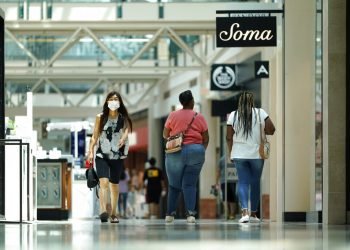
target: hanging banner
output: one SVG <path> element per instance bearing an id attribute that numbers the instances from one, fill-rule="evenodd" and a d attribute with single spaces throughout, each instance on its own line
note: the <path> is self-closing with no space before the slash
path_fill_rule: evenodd
<path id="1" fill-rule="evenodd" d="M 277 39 L 276 18 L 275 16 L 265 17 L 216 17 L 216 39 L 217 47 L 273 47 L 277 45 Z"/>
<path id="2" fill-rule="evenodd" d="M 211 85 L 210 89 L 213 90 L 225 90 L 225 91 L 229 90 L 233 90 L 237 89 L 236 82 L 236 68 L 235 70 L 236 65 L 234 64 L 213 64 L 211 68 Z"/>

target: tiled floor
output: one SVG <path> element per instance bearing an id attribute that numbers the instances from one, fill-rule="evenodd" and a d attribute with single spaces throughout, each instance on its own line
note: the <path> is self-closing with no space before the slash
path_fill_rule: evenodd
<path id="1" fill-rule="evenodd" d="M 27 224 L 8 224 L 0 223 L 0 249 L 43 249 L 48 250 L 65 249 L 114 249 L 122 250 L 126 249 L 135 250 L 181 250 L 208 249 L 213 250 L 218 249 L 222 250 L 253 249 L 266 249 L 270 250 L 291 249 L 295 250 L 308 249 L 327 249 L 331 250 L 342 249 L 350 250 L 350 226 L 324 226 L 320 224 L 290 223 L 278 224 L 265 222 L 260 225 L 248 224 L 240 225 L 236 222 L 230 222 L 218 220 L 199 220 L 196 225 L 187 225 L 185 220 L 178 220 L 172 225 L 165 225 L 162 220 L 121 220 L 120 224 L 101 223 L 97 220 L 79 220 L 61 222 L 43 221 Z"/>

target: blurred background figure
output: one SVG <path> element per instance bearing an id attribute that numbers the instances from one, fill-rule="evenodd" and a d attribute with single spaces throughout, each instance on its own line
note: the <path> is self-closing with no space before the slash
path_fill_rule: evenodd
<path id="1" fill-rule="evenodd" d="M 135 191 L 139 191 L 140 187 L 140 180 L 139 175 L 137 169 L 132 169 L 131 172 L 131 182 L 132 190 Z"/>
<path id="2" fill-rule="evenodd" d="M 145 170 L 143 178 L 143 182 L 145 187 L 146 201 L 149 206 L 149 211 L 150 219 L 154 219 L 159 218 L 159 206 L 160 198 L 161 196 L 165 196 L 166 192 L 163 173 L 156 165 L 156 159 L 153 157 L 149 159 L 149 161 L 150 167 L 146 169 Z"/>
<path id="3" fill-rule="evenodd" d="M 147 218 L 148 216 L 148 206 L 146 203 L 145 194 L 143 193 L 142 186 L 142 177 L 143 171 L 139 171 L 136 169 L 132 169 L 131 172 L 131 186 L 130 199 L 129 199 L 133 216 L 136 218 Z"/>
<path id="4" fill-rule="evenodd" d="M 129 185 L 130 177 L 127 169 L 124 169 L 121 174 L 119 184 L 119 194 L 118 207 L 119 213 L 122 218 L 127 218 L 127 203 L 128 199 Z"/>
<path id="5" fill-rule="evenodd" d="M 227 163 L 228 159 L 224 154 L 220 159 L 218 164 L 216 178 L 216 186 L 217 190 L 221 189 L 221 196 L 222 194 L 221 200 L 223 201 L 223 205 L 224 209 L 223 214 L 227 216 L 226 219 L 232 220 L 235 219 L 236 209 L 237 198 L 236 193 L 236 184 L 238 180 L 237 172 L 232 162 L 228 162 Z M 225 162 L 227 164 L 227 168 L 225 171 Z M 225 182 L 228 186 L 226 188 Z M 226 178 L 224 177 L 226 172 Z M 227 198 L 227 203 L 226 201 Z"/>

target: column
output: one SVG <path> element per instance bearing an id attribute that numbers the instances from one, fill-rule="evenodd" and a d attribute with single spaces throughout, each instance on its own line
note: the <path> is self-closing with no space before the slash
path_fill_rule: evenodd
<path id="1" fill-rule="evenodd" d="M 324 114 L 323 121 L 323 137 L 324 141 L 323 150 L 324 156 L 323 160 L 324 164 L 323 181 L 324 186 L 323 193 L 323 224 L 342 224 L 346 223 L 346 134 L 346 37 L 346 1 L 342 0 L 323 0 L 323 13 L 324 19 L 323 32 L 323 58 L 324 62 L 323 69 L 323 88 L 324 92 L 323 99 Z"/>
<path id="2" fill-rule="evenodd" d="M 306 221 L 306 212 L 314 211 L 314 192 L 315 180 L 314 176 L 315 168 L 315 12 L 316 6 L 315 1 L 293 0 L 286 0 L 285 5 L 285 113 L 285 200 L 284 207 L 285 215 L 284 219 L 291 221 Z"/>

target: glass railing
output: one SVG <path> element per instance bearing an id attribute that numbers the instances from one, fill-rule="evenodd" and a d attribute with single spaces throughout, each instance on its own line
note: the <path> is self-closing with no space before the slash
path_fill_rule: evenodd
<path id="1" fill-rule="evenodd" d="M 19 35 L 15 37 L 21 44 L 39 60 L 47 61 L 54 56 L 61 47 L 64 46 L 68 38 L 64 36 L 45 36 Z M 104 36 L 99 38 L 102 43 L 120 60 L 129 60 L 143 48 L 152 37 L 152 35 L 126 36 L 118 36 Z M 110 60 L 109 56 L 100 48 L 92 38 L 85 36 L 87 37 L 83 37 L 64 53 L 60 58 L 64 60 L 95 60 L 99 62 Z M 28 60 L 29 58 L 25 50 L 20 48 L 13 40 L 6 36 L 5 37 L 5 60 Z M 171 58 L 176 57 L 177 53 L 182 52 L 182 49 L 177 46 L 174 42 L 167 37 L 162 37 L 162 41 L 166 43 L 168 48 L 167 55 Z M 157 59 L 157 47 L 156 43 L 153 47 L 143 53 L 140 58 L 142 60 L 150 60 Z M 181 36 L 182 40 L 192 49 L 199 41 L 199 36 L 193 35 L 189 35 L 185 36 Z"/>

